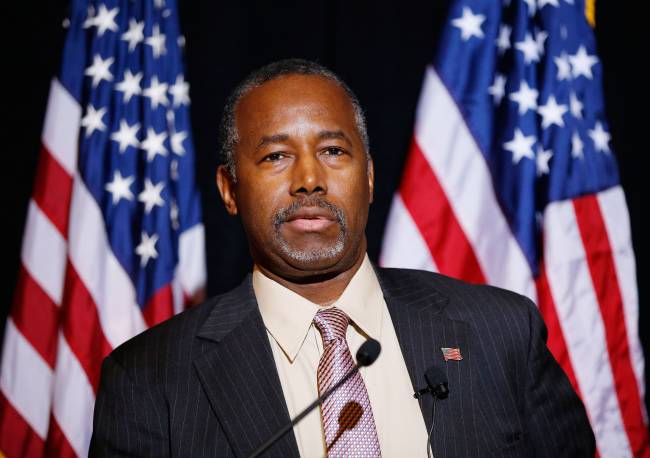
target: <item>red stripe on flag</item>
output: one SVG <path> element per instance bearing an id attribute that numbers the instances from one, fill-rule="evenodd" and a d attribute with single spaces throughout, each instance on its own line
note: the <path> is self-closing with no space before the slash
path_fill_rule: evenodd
<path id="1" fill-rule="evenodd" d="M 50 419 L 48 436 L 46 444 L 45 456 L 50 456 L 60 458 L 64 458 L 68 457 L 72 458 L 76 458 L 77 455 L 65 436 L 53 415 L 51 415 Z"/>
<path id="2" fill-rule="evenodd" d="M 44 442 L 16 410 L 0 390 L 0 453 L 8 457 L 42 457 L 45 446 Z"/>
<path id="3" fill-rule="evenodd" d="M 446 195 L 429 163 L 424 156 L 415 138 L 412 142 L 399 191 L 403 201 L 425 241 L 438 268 L 441 273 L 475 283 L 487 283 L 472 247 L 458 221 Z"/>
<path id="4" fill-rule="evenodd" d="M 11 316 L 16 326 L 33 347 L 53 370 L 56 360 L 59 308 L 21 264 L 18 276 Z"/>
<path id="5" fill-rule="evenodd" d="M 582 397 L 570 359 L 568 349 L 562 328 L 557 314 L 557 310 L 549 286 L 544 263 L 542 261 L 538 278 L 536 278 L 536 288 L 538 300 L 538 307 L 548 330 L 548 337 L 547 346 L 566 374 L 570 381 L 575 391 Z"/>
<path id="6" fill-rule="evenodd" d="M 67 237 L 69 214 L 69 210 L 73 181 L 71 176 L 67 172 L 44 146 L 42 146 L 35 179 L 34 190 L 32 198 L 63 236 Z"/>
<path id="7" fill-rule="evenodd" d="M 143 316 L 149 328 L 169 318 L 174 314 L 173 303 L 173 295 L 171 285 L 167 284 L 154 293 L 151 297 L 143 310 Z"/>
<path id="8" fill-rule="evenodd" d="M 102 361 L 112 349 L 103 332 L 96 305 L 90 294 L 72 264 L 68 262 L 67 266 L 64 293 L 61 310 L 61 324 L 64 335 L 68 344 L 83 368 L 96 394 L 98 387 Z"/>
<path id="9" fill-rule="evenodd" d="M 590 195 L 574 199 L 573 204 L 588 263 L 593 286 L 597 297 L 604 324 L 609 358 L 613 373 L 615 388 L 625 427 L 634 456 L 650 456 L 650 446 L 647 426 L 644 422 L 638 385 L 632 366 L 626 329 L 622 298 L 608 235 L 596 196 Z"/>

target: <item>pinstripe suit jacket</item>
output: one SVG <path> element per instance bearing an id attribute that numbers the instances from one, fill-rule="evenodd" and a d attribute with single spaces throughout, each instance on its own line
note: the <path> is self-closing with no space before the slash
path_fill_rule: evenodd
<path id="1" fill-rule="evenodd" d="M 436 403 L 432 444 L 435 457 L 516 456 L 594 456 L 594 440 L 584 408 L 566 377 L 545 346 L 546 331 L 534 304 L 519 295 L 493 287 L 471 285 L 429 272 L 395 269 L 376 269 L 413 385 L 421 388 L 425 370 L 434 363 L 448 375 L 450 396 Z M 90 456 L 247 456 L 290 419 L 265 328 L 258 309 L 250 275 L 238 288 L 189 310 L 145 332 L 116 349 L 103 363 L 101 382 L 96 402 Z M 294 434 L 290 431 L 269 450 L 267 456 L 288 457 L 299 456 Z M 443 362 L 440 347 L 459 347 L 464 360 Z M 423 402 L 422 411 L 427 427 L 431 427 L 433 400 L 429 397 Z"/>

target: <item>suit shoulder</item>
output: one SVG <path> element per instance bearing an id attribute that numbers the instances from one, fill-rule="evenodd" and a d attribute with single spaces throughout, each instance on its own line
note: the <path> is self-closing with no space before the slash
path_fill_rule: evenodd
<path id="1" fill-rule="evenodd" d="M 124 364 L 130 359 L 157 349 L 157 353 L 171 344 L 177 345 L 194 336 L 206 316 L 222 296 L 215 296 L 164 321 L 145 330 L 121 344 L 112 351 L 111 357 L 120 363 Z"/>
<path id="2" fill-rule="evenodd" d="M 528 298 L 515 292 L 495 286 L 471 283 L 433 272 L 414 269 L 379 268 L 378 272 L 382 283 L 390 288 L 429 289 L 437 291 L 449 300 L 448 311 L 453 314 L 462 315 L 479 312 L 483 314 L 488 311 L 496 309 L 502 313 L 513 313 L 519 315 L 529 315 L 531 308 L 536 309 L 532 301 Z"/>

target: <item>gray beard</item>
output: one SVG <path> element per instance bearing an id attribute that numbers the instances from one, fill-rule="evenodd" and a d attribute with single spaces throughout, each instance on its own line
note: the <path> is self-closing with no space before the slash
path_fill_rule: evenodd
<path id="1" fill-rule="evenodd" d="M 344 247 L 344 233 L 340 232 L 335 244 L 332 246 L 319 248 L 305 251 L 293 249 L 288 243 L 280 234 L 276 234 L 276 242 L 282 253 L 292 260 L 299 262 L 306 262 L 323 261 L 333 259 L 340 255 L 343 251 Z"/>
<path id="2" fill-rule="evenodd" d="M 274 217 L 274 241 L 284 255 L 293 260 L 302 263 L 307 262 L 324 261 L 336 258 L 343 252 L 345 244 L 345 237 L 347 233 L 347 225 L 343 212 L 337 207 L 318 196 L 311 196 L 299 201 L 296 201 L 288 207 L 279 211 Z M 336 241 L 333 246 L 322 247 L 311 250 L 298 250 L 290 246 L 287 241 L 280 232 L 281 225 L 289 219 L 292 214 L 296 212 L 301 208 L 308 206 L 316 206 L 328 209 L 335 218 L 339 226 L 340 231 Z"/>

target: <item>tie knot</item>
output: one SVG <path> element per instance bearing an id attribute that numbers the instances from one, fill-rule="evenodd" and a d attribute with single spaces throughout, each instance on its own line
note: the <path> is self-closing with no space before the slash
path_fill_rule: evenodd
<path id="1" fill-rule="evenodd" d="M 323 339 L 324 345 L 336 339 L 341 339 L 345 340 L 346 333 L 349 322 L 349 317 L 342 311 L 335 307 L 331 307 L 333 308 L 320 310 L 313 319 L 314 323 L 320 332 Z"/>

